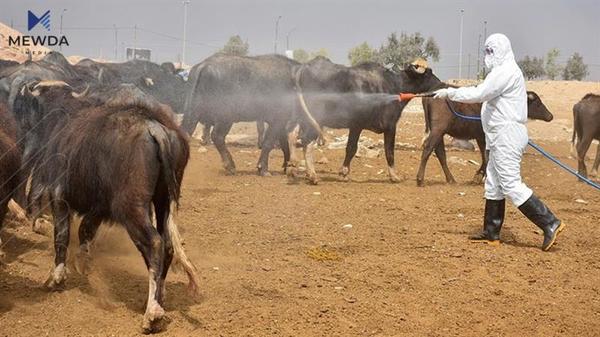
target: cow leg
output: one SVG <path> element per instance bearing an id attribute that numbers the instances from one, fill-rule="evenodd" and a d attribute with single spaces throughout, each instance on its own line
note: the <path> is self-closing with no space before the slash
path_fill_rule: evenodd
<path id="1" fill-rule="evenodd" d="M 168 199 L 168 194 L 167 190 L 164 190 L 153 199 L 156 216 L 157 229 L 159 234 L 161 235 L 164 246 L 164 257 L 160 277 L 162 286 L 158 290 L 157 302 L 163 307 L 166 294 L 166 278 L 171 264 L 173 260 L 174 250 L 168 228 L 168 223 L 170 215 L 170 207 Z"/>
<path id="2" fill-rule="evenodd" d="M 3 226 L 3 222 L 5 217 L 8 210 L 8 203 L 9 199 L 8 198 L 4 196 L 0 196 L 0 233 L 1 233 Z M 4 258 L 5 254 L 2 250 L 2 241 L 0 237 L 0 261 Z"/>
<path id="3" fill-rule="evenodd" d="M 206 124 L 203 126 L 202 139 L 200 140 L 200 144 L 203 145 L 209 145 L 211 142 L 211 133 L 212 125 L 210 124 Z"/>
<path id="4" fill-rule="evenodd" d="M 143 320 L 142 327 L 144 333 L 150 333 L 155 332 L 159 329 L 159 325 L 165 313 L 159 302 L 161 299 L 161 289 L 163 289 L 163 280 L 161 276 L 163 274 L 165 246 L 161 236 L 158 231 L 152 224 L 147 207 L 147 206 L 130 211 L 130 219 L 124 224 L 130 237 L 142 255 L 148 269 L 149 279 L 149 289 L 146 309 Z"/>
<path id="5" fill-rule="evenodd" d="M 289 155 L 291 154 L 290 149 L 293 144 L 290 144 L 288 138 L 288 134 L 285 129 L 280 133 L 279 138 L 279 143 L 284 156 L 283 166 L 284 173 L 288 172 L 287 171 L 287 168 L 289 164 L 291 156 Z"/>
<path id="6" fill-rule="evenodd" d="M 421 187 L 424 186 L 424 175 L 428 159 L 436 146 L 439 142 L 443 147 L 444 145 L 443 138 L 443 134 L 441 134 L 432 130 L 427 138 L 424 143 L 421 158 L 420 164 L 417 176 L 417 185 Z"/>
<path id="7" fill-rule="evenodd" d="M 350 128 L 349 133 L 348 139 L 346 147 L 346 152 L 345 157 L 342 168 L 341 168 L 339 173 L 344 181 L 349 181 L 350 168 L 350 164 L 356 153 L 358 148 L 358 143 L 362 129 L 354 127 L 355 128 Z"/>
<path id="8" fill-rule="evenodd" d="M 49 290 L 56 290 L 62 288 L 63 285 L 66 278 L 66 256 L 69 242 L 70 232 L 71 213 L 68 204 L 61 198 L 61 194 L 55 191 L 51 197 L 51 203 L 54 222 L 54 238 L 55 260 L 55 267 L 44 284 Z"/>
<path id="9" fill-rule="evenodd" d="M 447 183 L 451 184 L 455 184 L 456 182 L 449 169 L 447 163 L 447 161 L 445 149 L 445 145 L 443 142 L 439 142 L 437 146 L 435 147 L 435 151 L 436 155 L 445 175 Z"/>
<path id="10" fill-rule="evenodd" d="M 236 171 L 235 164 L 231 155 L 226 146 L 225 142 L 225 138 L 232 126 L 232 122 L 226 122 L 224 123 L 216 123 L 211 133 L 211 138 L 221 157 L 224 167 L 226 174 L 231 175 L 235 175 Z"/>
<path id="11" fill-rule="evenodd" d="M 318 177 L 316 173 L 314 162 L 314 149 L 316 145 L 316 139 L 307 144 L 303 146 L 303 150 L 306 167 L 306 171 L 309 182 L 314 185 L 318 185 Z"/>
<path id="12" fill-rule="evenodd" d="M 260 150 L 262 147 L 262 145 L 264 141 L 265 135 L 265 123 L 262 121 L 258 121 L 256 122 L 257 130 L 257 146 Z"/>
<path id="13" fill-rule="evenodd" d="M 290 159 L 288 165 L 289 166 L 297 166 L 300 160 L 298 157 L 298 152 L 296 146 L 297 141 L 299 132 L 299 125 L 297 125 L 287 133 L 286 129 L 290 153 Z"/>
<path id="14" fill-rule="evenodd" d="M 275 140 L 277 140 L 280 133 L 283 133 L 284 128 L 277 124 L 269 124 L 266 131 L 264 139 L 262 144 L 261 153 L 257 164 L 258 174 L 261 176 L 270 176 L 268 169 L 268 163 L 269 155 L 274 146 Z"/>
<path id="15" fill-rule="evenodd" d="M 598 177 L 598 168 L 600 165 L 600 142 L 597 146 L 597 152 L 595 158 L 594 165 L 593 163 L 591 174 L 589 175 L 593 176 Z"/>
<path id="16" fill-rule="evenodd" d="M 577 143 L 578 165 L 578 173 L 583 176 L 587 178 L 587 169 L 585 163 L 585 157 L 588 150 L 590 146 L 592 141 L 592 137 L 587 137 L 582 139 Z"/>
<path id="17" fill-rule="evenodd" d="M 485 138 L 480 138 L 482 139 L 476 139 L 477 144 L 480 152 L 481 158 L 481 163 L 480 167 L 474 176 L 472 181 L 476 184 L 482 184 L 484 180 L 486 170 L 487 166 L 487 160 L 488 160 L 485 147 L 486 147 Z"/>
<path id="18" fill-rule="evenodd" d="M 397 175 L 395 169 L 395 161 L 394 156 L 395 142 L 396 130 L 395 125 L 388 130 L 384 131 L 384 145 L 386 158 L 388 166 L 388 173 L 389 177 L 392 182 L 396 183 L 401 181 Z"/>
<path id="19" fill-rule="evenodd" d="M 101 223 L 101 219 L 97 217 L 88 214 L 84 216 L 81 222 L 78 233 L 79 237 L 79 251 L 76 257 L 75 267 L 78 273 L 83 275 L 87 274 L 88 270 L 89 263 L 91 259 L 91 245 L 94 238 Z"/>

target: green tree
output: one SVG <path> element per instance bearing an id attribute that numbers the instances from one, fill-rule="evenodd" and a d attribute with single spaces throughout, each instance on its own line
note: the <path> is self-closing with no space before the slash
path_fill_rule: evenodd
<path id="1" fill-rule="evenodd" d="M 524 56 L 526 57 L 518 62 L 518 63 L 525 77 L 530 80 L 543 77 L 545 74 L 544 66 L 544 62 L 543 58 Z"/>
<path id="2" fill-rule="evenodd" d="M 354 66 L 362 63 L 376 61 L 377 51 L 369 46 L 367 42 L 363 42 L 363 43 L 351 49 L 348 54 L 348 58 L 352 66 Z"/>
<path id="3" fill-rule="evenodd" d="M 587 65 L 583 62 L 583 58 L 580 54 L 576 52 L 569 59 L 563 71 L 563 80 L 574 80 L 581 81 L 589 74 Z"/>
<path id="4" fill-rule="evenodd" d="M 310 59 L 313 59 L 319 56 L 320 56 L 324 57 L 329 58 L 329 53 L 327 49 L 323 48 L 320 49 L 314 52 L 310 53 Z"/>
<path id="5" fill-rule="evenodd" d="M 306 50 L 302 49 L 295 49 L 293 52 L 293 56 L 294 60 L 295 60 L 302 63 L 308 62 L 310 58 L 309 55 L 309 54 Z"/>
<path id="6" fill-rule="evenodd" d="M 243 41 L 239 35 L 234 35 L 236 36 L 231 36 L 221 51 L 223 53 L 228 55 L 243 56 L 248 55 L 249 49 L 249 44 Z"/>
<path id="7" fill-rule="evenodd" d="M 411 34 L 401 32 L 399 39 L 396 33 L 393 33 L 388 36 L 387 41 L 380 48 L 378 52 L 378 61 L 383 64 L 388 64 L 392 63 L 396 66 L 401 67 L 405 64 L 413 61 L 417 58 L 431 59 L 438 62 L 440 50 L 432 36 L 426 39 L 418 32 Z"/>
<path id="8" fill-rule="evenodd" d="M 560 50 L 554 48 L 547 52 L 546 59 L 545 68 L 545 72 L 547 76 L 550 80 L 555 80 L 559 76 L 562 71 L 562 67 L 557 63 L 557 59 L 560 54 Z"/>

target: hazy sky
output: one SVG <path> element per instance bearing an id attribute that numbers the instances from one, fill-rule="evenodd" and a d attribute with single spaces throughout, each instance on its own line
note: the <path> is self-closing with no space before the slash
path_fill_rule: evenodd
<path id="1" fill-rule="evenodd" d="M 458 77 L 460 9 L 464 9 L 463 59 L 463 76 L 474 75 L 477 61 L 478 38 L 483 32 L 483 21 L 487 20 L 487 33 L 502 32 L 511 38 L 517 59 L 527 55 L 543 56 L 550 48 L 557 47 L 562 51 L 559 62 L 564 62 L 574 52 L 582 53 L 591 73 L 589 80 L 600 80 L 600 0 L 493 0 L 485 1 L 421 0 L 410 1 L 388 0 L 305 0 L 301 1 L 285 0 L 191 0 L 188 9 L 188 18 L 186 63 L 197 63 L 220 48 L 231 35 L 239 34 L 249 42 L 251 54 L 272 53 L 274 48 L 276 18 L 281 15 L 279 27 L 279 52 L 285 51 L 287 34 L 293 29 L 289 37 L 290 48 L 303 48 L 309 51 L 326 48 L 334 62 L 348 63 L 347 54 L 350 48 L 364 41 L 378 48 L 390 32 L 420 32 L 426 36 L 433 36 L 441 49 L 441 61 L 431 66 L 442 79 Z M 52 34 L 58 34 L 62 9 L 66 9 L 63 19 L 63 31 L 72 46 L 63 49 L 64 53 L 96 57 L 113 58 L 115 51 L 115 31 L 113 25 L 118 27 L 118 55 L 122 60 L 124 47 L 134 45 L 134 28 L 137 24 L 137 46 L 152 49 L 154 61 L 178 60 L 182 49 L 183 5 L 181 0 L 101 0 L 49 0 L 43 1 L 13 0 L 0 0 L 0 21 L 26 32 L 27 9 L 40 15 L 50 8 L 51 16 Z M 44 34 L 43 30 L 37 27 L 30 34 Z M 471 69 L 467 69 L 469 53 L 471 56 Z"/>

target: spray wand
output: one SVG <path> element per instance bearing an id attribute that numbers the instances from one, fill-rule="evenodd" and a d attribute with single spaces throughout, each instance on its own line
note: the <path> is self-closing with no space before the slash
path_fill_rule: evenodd
<path id="1" fill-rule="evenodd" d="M 398 100 L 401 102 L 407 102 L 416 97 L 432 97 L 436 94 L 433 92 L 428 92 L 424 93 L 417 94 L 411 93 L 402 93 L 398 94 Z"/>

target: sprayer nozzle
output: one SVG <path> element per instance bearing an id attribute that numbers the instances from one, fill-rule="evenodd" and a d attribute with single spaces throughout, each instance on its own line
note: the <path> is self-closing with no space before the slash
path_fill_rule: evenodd
<path id="1" fill-rule="evenodd" d="M 416 97 L 416 95 L 411 93 L 400 93 L 398 96 L 399 101 L 404 102 L 409 101 L 415 97 Z"/>

